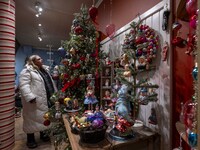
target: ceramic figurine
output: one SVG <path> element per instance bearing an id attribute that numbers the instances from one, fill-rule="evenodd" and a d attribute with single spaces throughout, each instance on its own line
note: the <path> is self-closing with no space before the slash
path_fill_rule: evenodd
<path id="1" fill-rule="evenodd" d="M 85 97 L 84 104 L 85 105 L 85 109 L 88 109 L 88 105 L 91 105 L 92 108 L 90 109 L 94 108 L 96 108 L 92 106 L 98 103 L 98 101 L 95 95 L 94 94 L 94 86 L 92 85 L 88 85 L 87 90 Z"/>
<path id="2" fill-rule="evenodd" d="M 105 85 L 107 88 L 110 84 L 110 81 L 111 80 L 107 79 L 105 81 Z"/>
<path id="3" fill-rule="evenodd" d="M 157 124 L 156 112 L 154 108 L 151 108 L 151 114 L 149 118 L 148 117 L 149 123 L 150 123 L 154 125 L 158 125 Z"/>

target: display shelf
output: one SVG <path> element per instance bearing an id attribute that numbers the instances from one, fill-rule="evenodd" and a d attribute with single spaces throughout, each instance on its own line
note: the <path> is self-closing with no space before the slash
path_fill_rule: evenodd
<path id="1" fill-rule="evenodd" d="M 111 86 L 113 83 L 113 69 L 114 71 L 113 66 L 114 66 L 112 62 L 111 64 L 102 66 L 101 71 L 101 75 L 100 90 L 100 105 L 104 105 L 103 99 L 105 99 L 106 93 L 106 91 L 109 91 L 110 95 L 112 91 L 111 92 L 112 88 Z"/>

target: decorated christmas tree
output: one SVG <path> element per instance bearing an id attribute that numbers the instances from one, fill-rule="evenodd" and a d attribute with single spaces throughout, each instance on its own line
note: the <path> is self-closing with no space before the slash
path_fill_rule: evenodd
<path id="1" fill-rule="evenodd" d="M 139 112 L 139 105 L 146 105 L 152 101 L 157 101 L 157 94 L 155 91 L 156 88 L 158 88 L 158 85 L 150 83 L 149 79 L 151 71 L 155 70 L 156 66 L 153 65 L 153 61 L 156 57 L 156 52 L 158 49 L 158 37 L 155 31 L 147 25 L 143 25 L 140 21 L 137 23 L 135 22 L 131 23 L 131 28 L 129 33 L 125 37 L 122 49 L 122 55 L 120 59 L 120 64 L 115 70 L 116 74 L 115 79 L 121 83 L 121 87 L 118 92 L 118 95 L 115 107 L 115 111 L 118 119 L 115 120 L 116 124 L 114 129 L 109 133 L 112 135 L 116 136 L 116 135 L 120 136 L 124 135 L 126 137 L 132 135 L 132 130 L 129 128 L 134 124 L 134 120 L 136 119 Z M 157 120 L 152 116 L 149 121 L 153 124 L 157 124 Z M 130 115 L 130 111 L 132 112 L 132 116 Z"/>
<path id="2" fill-rule="evenodd" d="M 74 99 L 83 100 L 86 89 L 87 84 L 85 79 L 89 77 L 87 76 L 90 74 L 94 77 L 96 70 L 96 61 L 98 49 L 96 41 L 97 32 L 93 23 L 88 13 L 88 9 L 86 7 L 82 6 L 80 12 L 75 14 L 75 19 L 73 20 L 70 35 L 70 40 L 64 42 L 63 44 L 65 51 L 66 49 L 66 54 L 64 60 L 63 59 L 64 64 L 63 81 L 63 86 L 62 91 L 65 92 L 66 96 L 67 96 Z"/>
<path id="3" fill-rule="evenodd" d="M 92 87 L 95 91 L 95 84 L 96 84 L 95 80 L 98 80 L 98 58 L 101 54 L 101 52 L 98 52 L 99 47 L 98 46 L 98 33 L 95 26 L 95 16 L 97 12 L 93 10 L 98 10 L 94 7 L 91 7 L 89 11 L 86 6 L 82 6 L 79 13 L 74 14 L 75 17 L 72 23 L 70 34 L 70 40 L 62 41 L 62 45 L 63 49 L 59 50 L 61 55 L 62 65 L 56 67 L 57 76 L 54 76 L 55 79 L 59 79 L 59 86 L 60 88 L 58 92 L 51 96 L 51 100 L 55 105 L 51 108 L 49 110 L 44 116 L 45 120 L 43 124 L 48 125 L 53 121 L 53 125 L 50 132 L 53 132 L 54 137 L 56 134 L 56 144 L 63 140 L 67 138 L 64 125 L 61 117 L 62 113 L 66 113 L 66 111 L 73 112 L 81 110 L 83 106 L 86 94 L 86 91 Z"/>

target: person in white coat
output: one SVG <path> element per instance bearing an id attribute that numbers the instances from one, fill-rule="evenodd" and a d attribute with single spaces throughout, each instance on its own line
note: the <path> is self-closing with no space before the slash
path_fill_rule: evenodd
<path id="1" fill-rule="evenodd" d="M 21 93 L 21 97 L 23 108 L 23 129 L 24 131 L 27 135 L 27 146 L 30 148 L 36 148 L 37 146 L 37 142 L 36 144 L 34 133 L 39 132 L 40 132 L 40 138 L 44 141 L 49 141 L 50 139 L 49 137 L 45 135 L 43 131 L 44 131 L 49 128 L 47 127 L 43 124 L 44 120 L 43 116 L 48 110 L 52 105 L 50 101 L 50 97 L 53 93 L 57 91 L 56 87 L 54 83 L 50 74 L 49 73 L 48 66 L 43 65 L 43 61 L 41 57 L 37 55 L 33 55 L 31 56 L 30 56 L 24 68 L 20 73 L 19 78 L 19 88 Z"/>

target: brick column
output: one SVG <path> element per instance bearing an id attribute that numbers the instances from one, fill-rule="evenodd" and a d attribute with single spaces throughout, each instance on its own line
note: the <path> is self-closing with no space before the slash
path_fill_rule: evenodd
<path id="1" fill-rule="evenodd" d="M 14 147 L 15 139 L 14 129 L 15 125 L 15 120 L 14 116 L 15 108 L 15 97 L 14 99 L 15 91 L 15 0 L 0 0 L 0 150 L 9 150 L 13 148 Z"/>

